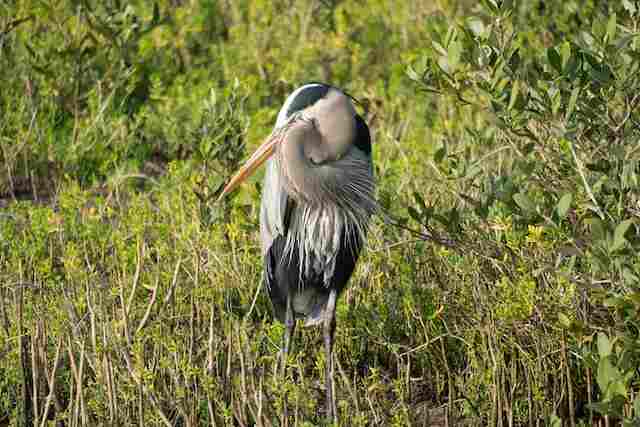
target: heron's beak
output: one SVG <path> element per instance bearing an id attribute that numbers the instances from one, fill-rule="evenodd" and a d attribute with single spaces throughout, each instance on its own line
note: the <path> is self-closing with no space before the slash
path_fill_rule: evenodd
<path id="1" fill-rule="evenodd" d="M 277 144 L 281 142 L 283 138 L 282 133 L 274 133 L 255 151 L 249 159 L 231 179 L 218 198 L 218 202 L 227 194 L 236 189 L 239 185 L 253 174 L 275 151 Z"/>

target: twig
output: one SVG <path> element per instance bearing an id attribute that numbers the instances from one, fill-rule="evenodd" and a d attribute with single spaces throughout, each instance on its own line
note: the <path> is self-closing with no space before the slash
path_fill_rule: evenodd
<path id="1" fill-rule="evenodd" d="M 403 353 L 399 354 L 399 358 L 405 356 L 420 350 L 426 347 L 443 338 L 447 337 L 456 339 L 462 342 L 469 347 L 471 347 L 469 343 L 461 337 L 449 333 L 445 333 L 435 337 L 427 342 L 417 346 Z"/>
<path id="2" fill-rule="evenodd" d="M 594 195 L 589 184 L 588 183 L 583 171 L 582 163 L 578 158 L 575 151 L 572 141 L 569 141 L 569 146 L 579 174 L 583 182 L 583 184 L 587 193 L 595 207 L 596 212 L 601 219 L 605 219 L 604 215 L 600 208 Z"/>
<path id="3" fill-rule="evenodd" d="M 22 403 L 22 421 L 24 426 L 32 425 L 32 407 L 34 396 L 31 389 L 32 385 L 32 380 L 28 361 L 29 355 L 27 341 L 27 337 L 24 333 L 23 315 L 24 303 L 24 287 L 20 286 L 17 298 L 18 326 L 18 330 L 20 338 L 19 350 L 22 370 L 23 381 L 21 393 Z"/>
<path id="4" fill-rule="evenodd" d="M 213 376 L 214 360 L 214 307 L 212 303 L 210 311 L 209 330 L 209 335 L 207 345 L 207 373 L 209 377 Z M 215 414 L 214 405 L 211 397 L 211 393 L 207 393 L 207 408 L 209 413 L 209 417 L 211 421 L 211 427 L 216 427 L 216 418 Z"/>
<path id="5" fill-rule="evenodd" d="M 163 306 L 167 304 L 171 298 L 173 294 L 175 288 L 177 284 L 177 279 L 179 270 L 181 265 L 182 259 L 178 259 L 178 260 L 174 269 L 174 272 L 171 286 L 168 292 L 163 301 Z"/>
<path id="6" fill-rule="evenodd" d="M 143 390 L 147 397 L 158 413 L 158 414 L 163 422 L 167 427 L 173 427 L 173 425 L 164 412 L 159 404 L 154 392 L 148 389 L 133 370 L 131 359 L 128 353 L 128 349 L 121 349 L 120 350 L 125 360 L 125 365 L 130 376 L 134 381 L 137 385 L 141 386 Z"/>
<path id="7" fill-rule="evenodd" d="M 246 323 L 250 317 L 255 307 L 257 300 L 257 299 L 262 288 L 262 284 L 263 282 L 261 281 L 256 290 L 256 292 L 254 296 L 249 310 L 245 316 L 244 317 L 243 322 Z"/>
<path id="8" fill-rule="evenodd" d="M 422 242 L 426 239 L 421 238 L 419 239 L 409 239 L 392 243 L 382 247 L 378 248 L 368 248 L 369 252 L 375 253 L 380 252 L 385 252 L 391 249 L 408 244 L 419 243 L 417 242 Z"/>
<path id="9" fill-rule="evenodd" d="M 152 293 L 151 298 L 144 315 L 139 324 L 134 335 L 136 335 L 143 329 L 147 322 L 150 316 L 152 309 L 157 297 L 159 285 L 159 278 L 157 278 L 155 286 Z"/>
<path id="10" fill-rule="evenodd" d="M 132 304 L 139 281 L 141 271 L 144 257 L 144 243 L 140 241 L 138 243 L 138 257 L 131 290 L 127 303 L 126 312 L 130 314 Z"/>
<path id="11" fill-rule="evenodd" d="M 29 15 L 29 16 L 22 18 L 16 19 L 8 23 L 5 27 L 0 33 L 0 39 L 5 36 L 10 32 L 12 31 L 20 25 L 33 19 L 34 19 L 34 15 Z"/>
<path id="12" fill-rule="evenodd" d="M 62 337 L 60 337 L 58 341 L 54 363 L 53 369 L 50 376 L 48 380 L 49 389 L 49 393 L 46 400 L 44 411 L 42 415 L 42 419 L 39 427 L 45 427 L 47 421 L 49 409 L 55 395 L 55 387 L 56 373 L 59 363 L 62 344 Z"/>
<path id="13" fill-rule="evenodd" d="M 10 333 L 10 324 L 7 311 L 5 298 L 5 294 L 4 287 L 0 287 L 0 316 L 2 320 L 2 326 L 8 338 L 11 334 Z"/>
<path id="14" fill-rule="evenodd" d="M 569 360 L 567 356 L 566 333 L 563 330 L 561 343 L 562 351 L 562 358 L 564 362 L 566 370 L 567 391 L 568 395 L 567 394 L 568 401 L 569 411 L 570 427 L 575 427 L 576 426 L 574 409 L 573 392 L 571 374 L 571 372 L 569 364 Z"/>
<path id="15" fill-rule="evenodd" d="M 356 413 L 360 413 L 359 403 L 358 400 L 357 395 L 351 386 L 349 379 L 346 375 L 341 365 L 338 357 L 336 357 L 335 360 L 338 370 L 344 382 L 351 397 L 354 402 L 356 410 Z"/>
<path id="16" fill-rule="evenodd" d="M 400 223 L 397 219 L 392 216 L 387 212 L 381 211 L 381 216 L 385 223 L 395 226 L 408 232 L 418 237 L 422 240 L 434 242 L 448 248 L 455 248 L 454 240 L 447 239 L 443 239 L 439 237 L 432 234 L 429 234 L 415 230 Z"/>

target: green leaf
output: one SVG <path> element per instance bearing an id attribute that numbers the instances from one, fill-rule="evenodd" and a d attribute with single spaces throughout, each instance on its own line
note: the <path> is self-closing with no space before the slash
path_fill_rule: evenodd
<path id="1" fill-rule="evenodd" d="M 615 12 L 610 15 L 607 25 L 606 34 L 606 41 L 610 43 L 611 42 L 612 42 L 615 36 L 617 24 L 616 14 Z"/>
<path id="2" fill-rule="evenodd" d="M 597 335 L 597 341 L 598 351 L 600 358 L 605 358 L 611 355 L 612 351 L 612 344 L 609 339 L 607 335 L 601 332 Z"/>
<path id="3" fill-rule="evenodd" d="M 519 91 L 519 80 L 515 80 L 512 86 L 510 98 L 509 103 L 507 109 L 510 110 L 513 108 L 517 99 Z"/>
<path id="4" fill-rule="evenodd" d="M 638 276 L 635 275 L 633 271 L 628 268 L 624 268 L 623 271 L 623 277 L 626 283 L 631 284 L 629 285 L 634 285 L 639 281 Z"/>
<path id="5" fill-rule="evenodd" d="M 548 48 L 547 51 L 547 57 L 550 63 L 557 72 L 560 73 L 562 72 L 562 61 L 560 56 L 557 51 L 553 48 Z"/>
<path id="6" fill-rule="evenodd" d="M 422 211 L 426 210 L 426 204 L 423 198 L 419 193 L 414 191 L 413 194 L 415 200 L 421 210 Z"/>
<path id="7" fill-rule="evenodd" d="M 412 219 L 414 219 L 416 222 L 421 223 L 422 221 L 422 217 L 418 211 L 413 207 L 412 206 L 408 206 L 408 212 Z"/>
<path id="8" fill-rule="evenodd" d="M 552 414 L 550 420 L 550 427 L 562 427 L 562 421 L 556 414 Z"/>
<path id="9" fill-rule="evenodd" d="M 562 196 L 557 205 L 556 208 L 559 219 L 564 219 L 571 205 L 572 200 L 573 196 L 571 193 L 567 193 Z"/>
<path id="10" fill-rule="evenodd" d="M 500 10 L 499 9 L 495 1 L 496 0 L 481 0 L 481 3 L 484 7 L 486 9 L 492 14 L 496 14 Z"/>
<path id="11" fill-rule="evenodd" d="M 466 171 L 465 176 L 465 178 L 469 179 L 474 177 L 480 173 L 482 172 L 482 168 L 481 164 L 477 163 L 473 165 Z"/>
<path id="12" fill-rule="evenodd" d="M 615 381 L 619 379 L 620 375 L 619 371 L 612 363 L 610 357 L 601 357 L 598 364 L 597 375 L 596 379 L 599 387 L 604 394 L 606 399 L 608 393 L 607 392 L 610 384 Z"/>
<path id="13" fill-rule="evenodd" d="M 609 386 L 608 392 L 612 397 L 619 396 L 626 398 L 627 396 L 627 387 L 625 379 L 620 374 L 617 368 L 614 367 L 614 375 L 617 374 L 618 378 L 610 383 Z"/>
<path id="14" fill-rule="evenodd" d="M 462 47 L 463 47 L 461 42 L 456 40 L 451 42 L 448 47 L 447 52 L 447 61 L 450 68 L 449 72 L 455 71 L 459 64 L 462 52 Z"/>
<path id="15" fill-rule="evenodd" d="M 434 40 L 433 42 L 432 40 L 432 46 L 437 53 L 443 56 L 447 55 L 447 52 L 441 44 Z"/>
<path id="16" fill-rule="evenodd" d="M 414 81 L 418 81 L 417 82 L 421 80 L 418 74 L 415 70 L 411 65 L 408 65 L 406 68 L 406 73 L 409 78 Z"/>
<path id="17" fill-rule="evenodd" d="M 591 229 L 591 238 L 596 241 L 604 240 L 607 236 L 604 226 L 601 220 L 598 218 L 593 217 L 586 220 L 585 223 L 589 225 Z"/>
<path id="18" fill-rule="evenodd" d="M 628 48 L 628 46 L 632 41 L 638 37 L 638 33 L 633 33 L 618 39 L 615 44 L 616 50 L 620 50 Z"/>
<path id="19" fill-rule="evenodd" d="M 604 298 L 603 305 L 606 307 L 612 308 L 616 308 L 618 305 L 622 305 L 624 302 L 624 298 L 620 297 L 609 297 L 605 299 Z"/>
<path id="20" fill-rule="evenodd" d="M 552 108 L 552 113 L 555 117 L 559 110 L 562 105 L 562 98 L 561 93 L 559 90 L 554 92 L 551 96 Z"/>
<path id="21" fill-rule="evenodd" d="M 205 157 L 209 155 L 212 147 L 212 142 L 213 142 L 210 138 L 206 138 L 200 142 L 200 153 Z"/>
<path id="22" fill-rule="evenodd" d="M 157 25 L 160 21 L 160 14 L 159 7 L 157 2 L 154 2 L 153 7 L 153 11 L 152 22 L 151 20 L 152 25 Z"/>
<path id="23" fill-rule="evenodd" d="M 471 17 L 466 20 L 466 25 L 468 29 L 472 31 L 474 35 L 479 37 L 483 37 L 485 32 L 486 27 L 481 19 L 477 17 Z"/>
<path id="24" fill-rule="evenodd" d="M 581 87 L 577 84 L 572 91 L 567 108 L 565 116 L 565 120 L 569 120 L 571 117 L 575 108 L 580 91 Z"/>
<path id="25" fill-rule="evenodd" d="M 439 148 L 434 155 L 434 160 L 436 163 L 440 163 L 444 158 L 446 154 L 447 150 L 446 151 L 446 146 L 442 146 L 444 147 Z"/>
<path id="26" fill-rule="evenodd" d="M 624 221 L 622 221 L 616 228 L 614 232 L 613 243 L 610 248 L 611 252 L 613 252 L 623 247 L 626 241 L 625 236 L 624 238 L 626 232 L 633 222 L 632 218 Z"/>
<path id="27" fill-rule="evenodd" d="M 608 414 L 610 410 L 610 406 L 609 402 L 594 402 L 590 404 L 589 403 L 588 407 L 599 413 L 603 415 L 607 415 Z"/>
<path id="28" fill-rule="evenodd" d="M 568 329 L 570 328 L 572 323 L 568 316 L 562 313 L 559 313 L 558 315 L 558 319 L 560 323 L 564 328 Z"/>
<path id="29" fill-rule="evenodd" d="M 599 81 L 603 83 L 608 83 L 612 79 L 613 75 L 611 69 L 607 63 L 601 63 L 594 57 L 589 55 L 585 55 L 585 57 L 591 66 L 591 74 L 590 72 L 592 78 Z"/>
<path id="30" fill-rule="evenodd" d="M 522 193 L 518 193 L 513 195 L 513 199 L 517 205 L 521 208 L 523 212 L 528 213 L 536 213 L 536 206 L 529 197 Z"/>
<path id="31" fill-rule="evenodd" d="M 624 8 L 629 14 L 633 16 L 637 11 L 637 8 L 633 1 L 629 0 L 622 0 L 622 4 Z M 640 410 L 636 410 L 636 414 L 640 414 Z"/>
<path id="32" fill-rule="evenodd" d="M 560 52 L 562 68 L 562 70 L 566 70 L 568 64 L 571 58 L 572 49 L 571 48 L 571 44 L 567 41 L 565 41 L 559 48 Z"/>

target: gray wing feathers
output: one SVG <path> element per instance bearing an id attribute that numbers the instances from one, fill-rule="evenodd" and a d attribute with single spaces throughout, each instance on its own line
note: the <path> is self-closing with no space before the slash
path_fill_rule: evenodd
<path id="1" fill-rule="evenodd" d="M 266 254 L 277 235 L 285 235 L 285 220 L 287 201 L 287 196 L 280 172 L 276 157 L 267 160 L 266 175 L 265 173 L 260 216 L 260 230 L 263 254 Z"/>

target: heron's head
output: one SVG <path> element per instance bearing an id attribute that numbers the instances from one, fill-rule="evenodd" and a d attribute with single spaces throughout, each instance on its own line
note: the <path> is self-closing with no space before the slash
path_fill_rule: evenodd
<path id="1" fill-rule="evenodd" d="M 275 129 L 270 136 L 255 152 L 246 163 L 235 175 L 223 191 L 220 198 L 233 190 L 256 171 L 269 158 L 276 153 L 281 165 L 281 170 L 291 184 L 291 192 L 319 201 L 326 192 L 334 192 L 337 186 L 346 185 L 349 180 L 358 179 L 357 175 L 371 175 L 370 164 L 370 140 L 367 126 L 357 114 L 349 96 L 334 87 L 321 84 L 309 84 L 298 89 L 290 95 L 279 113 Z"/>

